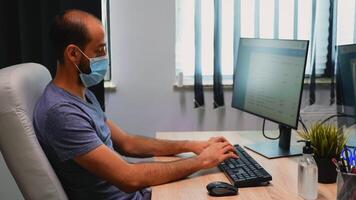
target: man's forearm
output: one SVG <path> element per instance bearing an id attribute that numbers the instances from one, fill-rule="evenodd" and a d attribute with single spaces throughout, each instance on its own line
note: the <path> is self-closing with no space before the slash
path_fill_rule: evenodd
<path id="1" fill-rule="evenodd" d="M 213 167 L 224 160 L 231 157 L 238 157 L 232 152 L 233 148 L 228 142 L 218 142 L 220 143 L 215 143 L 204 149 L 202 153 L 195 157 L 171 162 L 157 162 L 153 163 L 131 164 L 125 161 L 108 147 L 103 144 L 87 153 L 76 157 L 74 159 L 80 166 L 86 169 L 95 175 L 104 179 L 110 182 L 119 188 L 126 192 L 132 192 L 144 187 L 165 183 L 179 179 L 189 175 L 199 170 Z"/>
<path id="2" fill-rule="evenodd" d="M 159 162 L 149 163 L 131 164 L 130 171 L 135 174 L 135 182 L 137 183 L 137 187 L 132 188 L 134 192 L 134 190 L 140 189 L 144 187 L 150 186 L 157 185 L 178 180 L 187 176 L 203 168 L 203 165 L 197 156 L 192 158 L 182 159 L 176 161 L 168 162 Z"/>
<path id="3" fill-rule="evenodd" d="M 214 144 L 207 148 L 199 155 L 195 157 L 169 162 L 144 163 L 142 164 L 130 164 L 128 174 L 136 174 L 137 176 L 132 178 L 137 185 L 137 188 L 161 184 L 177 180 L 187 176 L 201 169 L 205 169 L 209 168 L 214 167 L 219 163 L 226 159 L 231 158 L 237 158 L 237 155 L 233 151 L 233 146 L 227 142 L 220 142 Z"/>
<path id="4" fill-rule="evenodd" d="M 141 136 L 130 135 L 129 140 L 130 141 L 126 141 L 124 148 L 125 152 L 133 156 L 139 156 L 143 157 L 148 156 L 155 156 L 172 155 L 179 154 L 179 153 L 192 151 L 191 147 L 193 142 L 185 140 L 186 141 L 175 141 L 155 139 Z"/>
<path id="5" fill-rule="evenodd" d="M 178 154 L 184 152 L 193 151 L 194 145 L 196 148 L 195 142 L 189 141 L 177 141 L 161 140 L 139 136 L 131 135 L 127 133 L 110 120 L 108 120 L 107 123 L 112 135 L 112 139 L 115 145 L 117 150 L 122 154 L 130 156 L 141 157 L 155 156 L 170 155 Z"/>

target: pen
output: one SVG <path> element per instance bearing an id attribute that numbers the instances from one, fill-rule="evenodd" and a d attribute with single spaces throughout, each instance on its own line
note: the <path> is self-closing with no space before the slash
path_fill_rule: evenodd
<path id="1" fill-rule="evenodd" d="M 344 162 L 340 161 L 338 161 L 339 169 L 340 167 L 340 172 L 346 173 L 347 171 L 346 172 L 346 167 L 344 166 Z M 342 160 L 342 159 L 341 158 L 341 160 Z"/>
<path id="2" fill-rule="evenodd" d="M 334 158 L 332 158 L 332 161 L 333 163 L 336 167 L 338 171 L 341 171 L 338 163 L 336 159 Z"/>
<path id="3" fill-rule="evenodd" d="M 349 156 L 347 146 L 346 144 L 344 147 L 344 150 L 346 158 L 346 166 L 344 167 L 346 167 L 348 172 L 350 172 L 351 171 L 349 161 Z"/>
<path id="4" fill-rule="evenodd" d="M 345 172 L 348 173 L 349 171 L 348 172 L 347 161 L 344 159 L 342 159 L 342 161 L 343 167 Z"/>

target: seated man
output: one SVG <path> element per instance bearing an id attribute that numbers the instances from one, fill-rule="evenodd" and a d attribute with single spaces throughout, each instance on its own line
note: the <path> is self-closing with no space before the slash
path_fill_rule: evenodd
<path id="1" fill-rule="evenodd" d="M 222 137 L 211 138 L 207 141 L 172 141 L 153 139 L 138 136 L 130 135 L 121 129 L 106 117 L 94 95 L 87 88 L 102 81 L 108 66 L 108 60 L 106 53 L 103 28 L 99 20 L 86 12 L 75 10 L 68 10 L 55 18 L 51 31 L 51 37 L 58 56 L 58 64 L 55 78 L 46 87 L 34 110 L 34 128 L 39 141 L 50 162 L 59 178 L 69 198 L 78 200 L 83 199 L 150 199 L 150 192 L 144 188 L 177 180 L 189 175 L 199 170 L 213 167 L 229 157 L 238 157 L 233 152 L 233 146 Z M 155 162 L 134 164 L 126 162 L 118 153 L 114 151 L 114 147 L 120 154 L 140 157 L 170 155 L 178 154 L 184 152 L 195 152 L 197 156 L 170 162 Z"/>

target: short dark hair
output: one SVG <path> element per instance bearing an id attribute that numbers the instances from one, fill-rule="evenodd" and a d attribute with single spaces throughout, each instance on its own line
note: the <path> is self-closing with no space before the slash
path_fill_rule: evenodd
<path id="1" fill-rule="evenodd" d="M 69 44 L 73 44 L 78 46 L 84 51 L 85 47 L 90 41 L 90 36 L 88 32 L 88 29 L 84 21 L 81 17 L 77 17 L 70 14 L 74 12 L 78 12 L 82 14 L 82 16 L 86 14 L 91 15 L 83 11 L 75 10 L 66 10 L 56 16 L 51 26 L 50 31 L 50 38 L 53 44 L 56 54 L 59 63 L 64 64 L 64 50 Z"/>

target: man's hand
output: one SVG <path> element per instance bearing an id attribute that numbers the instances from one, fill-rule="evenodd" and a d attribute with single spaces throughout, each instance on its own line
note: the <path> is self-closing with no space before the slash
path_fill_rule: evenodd
<path id="1" fill-rule="evenodd" d="M 216 142 L 210 145 L 201 152 L 197 157 L 202 165 L 202 168 L 205 169 L 217 166 L 220 163 L 226 159 L 231 158 L 238 158 L 234 151 L 234 147 L 229 143 L 225 141 L 226 142 Z"/>
<path id="2" fill-rule="evenodd" d="M 216 137 L 212 137 L 207 141 L 189 141 L 188 144 L 190 150 L 194 153 L 198 155 L 202 153 L 204 149 L 205 149 L 210 146 L 216 143 L 223 142 L 228 142 L 224 137 L 220 136 Z"/>

